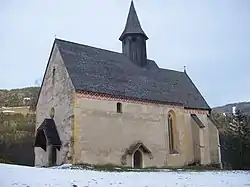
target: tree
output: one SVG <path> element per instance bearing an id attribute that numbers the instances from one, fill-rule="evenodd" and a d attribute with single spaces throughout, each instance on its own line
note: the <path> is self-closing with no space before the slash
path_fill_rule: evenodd
<path id="1" fill-rule="evenodd" d="M 33 144 L 34 140 L 35 122 L 35 114 L 28 114 L 25 116 L 21 114 L 5 114 L 0 112 L 0 162 L 17 164 L 33 166 L 34 164 L 34 155 Z"/>
<path id="2" fill-rule="evenodd" d="M 245 166 L 245 157 L 246 151 L 249 145 L 250 135 L 250 117 L 244 114 L 242 111 L 238 110 L 237 110 L 234 116 L 234 121 L 233 121 L 236 125 L 236 129 L 234 133 L 238 140 L 238 144 L 239 160 L 240 161 L 239 166 L 240 168 L 244 168 Z"/>
<path id="3" fill-rule="evenodd" d="M 30 105 L 30 109 L 31 111 L 35 111 L 36 109 L 36 105 L 38 98 L 39 93 L 34 93 L 31 98 Z"/>
<path id="4" fill-rule="evenodd" d="M 241 111 L 240 110 L 236 110 L 235 114 L 228 115 L 226 116 L 222 114 L 214 112 L 212 114 L 218 123 L 218 129 L 220 134 L 221 154 L 223 166 L 224 168 L 239 169 L 243 169 L 250 168 L 250 159 L 246 156 L 250 154 L 250 117 L 246 115 Z"/>

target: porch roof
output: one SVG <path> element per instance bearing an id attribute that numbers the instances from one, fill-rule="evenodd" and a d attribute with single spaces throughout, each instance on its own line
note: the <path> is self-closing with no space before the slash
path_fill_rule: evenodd
<path id="1" fill-rule="evenodd" d="M 36 147 L 40 147 L 45 151 L 46 151 L 46 147 L 47 145 L 51 145 L 55 147 L 59 150 L 60 150 L 61 145 L 61 141 L 57 130 L 56 125 L 53 119 L 45 118 L 43 122 L 38 128 L 36 134 L 36 136 L 34 146 Z"/>

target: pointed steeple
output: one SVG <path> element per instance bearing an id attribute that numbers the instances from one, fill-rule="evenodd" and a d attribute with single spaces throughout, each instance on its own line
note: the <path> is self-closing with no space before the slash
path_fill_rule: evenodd
<path id="1" fill-rule="evenodd" d="M 123 40 L 126 35 L 135 34 L 139 34 L 145 37 L 145 40 L 149 39 L 148 38 L 146 34 L 144 32 L 141 26 L 135 9 L 133 1 L 131 1 L 131 3 L 129 13 L 127 18 L 127 22 L 126 23 L 125 28 L 119 39 L 121 41 Z"/>
<path id="2" fill-rule="evenodd" d="M 125 28 L 122 34 L 119 39 L 122 43 L 122 53 L 127 56 L 130 60 L 139 66 L 142 67 L 146 66 L 148 61 L 147 60 L 146 41 L 148 38 L 142 29 L 135 9 L 133 1 L 132 0 Z"/>

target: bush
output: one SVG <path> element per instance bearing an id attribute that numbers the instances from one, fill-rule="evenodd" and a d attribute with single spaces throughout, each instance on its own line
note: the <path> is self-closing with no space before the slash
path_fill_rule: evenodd
<path id="1" fill-rule="evenodd" d="M 24 165 L 33 166 L 34 164 L 34 155 L 33 146 L 35 131 L 35 114 L 30 114 L 25 116 L 21 114 L 11 114 L 11 115 L 0 113 L 0 162 L 5 163 L 11 163 L 20 165 Z"/>

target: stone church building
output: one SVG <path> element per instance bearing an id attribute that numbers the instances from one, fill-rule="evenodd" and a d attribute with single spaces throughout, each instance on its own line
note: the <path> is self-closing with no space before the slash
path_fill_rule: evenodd
<path id="1" fill-rule="evenodd" d="M 156 62 L 147 58 L 147 43 L 148 37 L 142 28 L 132 1 L 124 30 L 119 39 L 122 45 L 122 52 L 120 53 L 55 38 L 44 75 L 36 107 L 36 136 L 34 146 L 36 166 L 60 165 L 64 163 L 102 165 L 109 164 L 120 166 L 140 168 L 151 167 L 179 167 L 191 164 L 207 165 L 212 164 L 220 164 L 220 148 L 218 131 L 214 122 L 210 116 L 211 109 L 186 72 L 159 68 Z"/>

